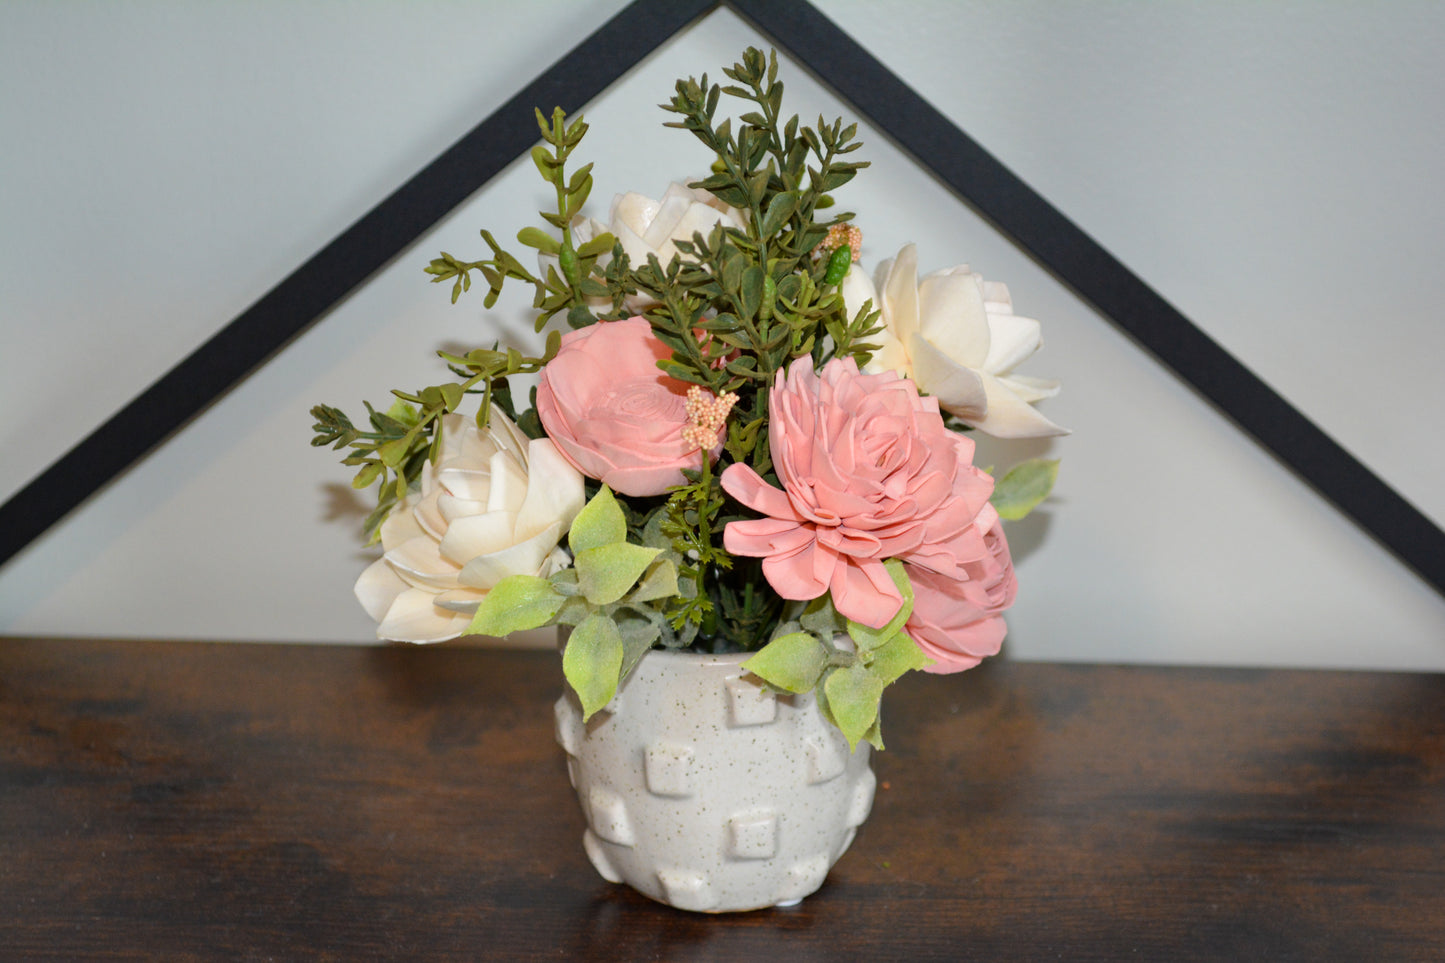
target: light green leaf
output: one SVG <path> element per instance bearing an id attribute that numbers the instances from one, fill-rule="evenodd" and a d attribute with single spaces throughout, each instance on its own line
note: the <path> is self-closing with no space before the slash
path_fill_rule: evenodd
<path id="1" fill-rule="evenodd" d="M 599 606 L 620 600 L 644 573 L 660 550 L 623 542 L 616 542 L 582 550 L 577 553 L 574 561 L 580 590 L 589 603 Z"/>
<path id="2" fill-rule="evenodd" d="M 372 484 L 385 468 L 380 462 L 368 462 L 359 470 L 352 482 L 353 489 L 363 489 Z"/>
<path id="3" fill-rule="evenodd" d="M 560 252 L 561 246 L 557 239 L 543 230 L 534 226 L 528 226 L 520 230 L 517 235 L 517 240 L 523 244 L 549 254 L 556 254 Z"/>
<path id="4" fill-rule="evenodd" d="M 565 598 L 564 603 L 555 616 L 555 620 L 558 625 L 565 625 L 576 626 L 593 613 L 593 608 L 580 596 L 574 596 Z"/>
<path id="5" fill-rule="evenodd" d="M 900 632 L 872 652 L 868 670 L 878 680 L 881 687 L 886 687 L 909 671 L 920 669 L 933 662 L 906 632 Z"/>
<path id="6" fill-rule="evenodd" d="M 408 426 L 413 426 L 419 421 L 419 410 L 404 400 L 398 399 L 392 403 L 386 414 L 390 417 Z"/>
<path id="7" fill-rule="evenodd" d="M 1010 469 L 1004 477 L 998 481 L 990 501 L 1002 519 L 1013 521 L 1022 519 L 1047 497 L 1056 482 L 1060 460 L 1035 458 L 1024 461 Z"/>
<path id="8" fill-rule="evenodd" d="M 634 603 L 653 601 L 678 595 L 678 572 L 672 560 L 666 557 L 657 559 L 647 571 L 634 592 L 629 596 L 628 601 Z"/>
<path id="9" fill-rule="evenodd" d="M 616 693 L 624 652 L 624 644 L 614 620 L 599 614 L 595 614 L 583 620 L 571 633 L 563 654 L 564 676 L 582 702 L 585 720 L 604 707 Z"/>
<path id="10" fill-rule="evenodd" d="M 847 620 L 838 613 L 832 604 L 830 595 L 826 593 L 818 598 L 809 602 L 799 620 L 802 627 L 820 637 L 829 638 L 847 629 Z"/>
<path id="11" fill-rule="evenodd" d="M 569 546 L 574 556 L 589 549 L 624 542 L 626 537 L 626 525 L 625 518 L 610 489 L 604 484 L 597 494 L 586 504 L 573 522 L 569 534 Z"/>
<path id="12" fill-rule="evenodd" d="M 377 453 L 387 467 L 396 468 L 404 461 L 409 453 L 412 439 L 410 435 L 384 443 L 377 449 Z"/>
<path id="13" fill-rule="evenodd" d="M 505 636 L 512 632 L 533 629 L 549 624 L 567 599 L 558 593 L 547 579 L 536 576 L 513 575 L 502 579 L 482 600 L 468 628 L 466 633 L 494 636 Z"/>
<path id="14" fill-rule="evenodd" d="M 873 673 L 860 662 L 852 666 L 836 668 L 829 672 L 823 684 L 831 714 L 839 729 L 848 740 L 852 749 L 866 735 L 878 717 L 880 699 L 884 687 Z"/>
<path id="15" fill-rule="evenodd" d="M 577 254 L 581 257 L 594 257 L 611 252 L 616 242 L 616 238 L 611 233 L 604 233 L 582 244 L 577 250 Z"/>
<path id="16" fill-rule="evenodd" d="M 642 608 L 622 607 L 613 616 L 624 645 L 624 652 L 619 674 L 619 683 L 629 675 L 640 660 L 660 637 L 663 618 L 660 613 Z"/>
<path id="17" fill-rule="evenodd" d="M 828 653 L 822 644 L 809 632 L 794 632 L 774 639 L 744 663 L 742 667 L 777 687 L 793 693 L 807 692 L 816 685 L 826 665 Z"/>
<path id="18" fill-rule="evenodd" d="M 449 412 L 455 411 L 461 404 L 465 396 L 465 390 L 461 384 L 455 383 L 449 383 L 439 387 L 445 409 Z"/>
<path id="19" fill-rule="evenodd" d="M 884 564 L 895 585 L 903 597 L 903 602 L 899 609 L 886 625 L 876 629 L 851 620 L 848 621 L 848 633 L 856 644 L 861 655 L 866 659 L 869 652 L 883 644 L 899 633 L 912 612 L 914 598 L 910 583 L 902 562 L 896 559 L 890 559 Z"/>

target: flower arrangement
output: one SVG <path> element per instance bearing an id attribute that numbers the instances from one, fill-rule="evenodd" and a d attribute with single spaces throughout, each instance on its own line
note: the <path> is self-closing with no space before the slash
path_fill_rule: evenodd
<path id="1" fill-rule="evenodd" d="M 863 738 L 880 747 L 879 700 L 885 688 L 907 671 L 958 672 L 999 651 L 1017 585 L 1002 521 L 1022 517 L 1049 493 L 1058 463 L 1027 460 L 997 479 L 973 463 L 972 429 L 1008 439 L 1064 433 L 1031 406 L 1057 391 L 1057 384 L 1013 373 L 1041 345 L 1038 322 L 1013 315 L 1007 289 L 961 266 L 920 277 L 912 244 L 868 276 L 860 266 L 861 236 L 851 213 L 832 213 L 832 195 L 858 174 L 856 125 L 782 119 L 776 57 L 750 48 L 721 85 L 682 79 L 665 108 L 716 157 L 709 176 L 652 199 L 632 192 L 616 197 L 605 225 L 582 214 L 594 182 L 590 163 L 572 170 L 571 157 L 588 128 L 581 118 L 536 113 L 542 137 L 531 158 L 556 195 L 556 208 L 515 236 L 538 255 L 536 273 L 482 230 L 490 256 L 466 262 L 444 253 L 426 268 L 434 282 L 451 281 L 453 303 L 481 276 L 490 309 L 507 281 L 532 285 L 538 332 L 552 327 L 540 358 L 498 346 L 442 355 L 455 380 L 396 395 L 385 411 L 368 406 L 366 428 L 331 406 L 316 406 L 313 445 L 346 449 L 357 489 L 378 485 L 378 504 L 365 526 L 384 552 L 359 578 L 355 592 L 385 639 L 433 643 L 465 634 L 501 635 L 551 625 L 570 627 L 562 666 L 588 717 L 606 705 L 645 653 L 654 648 L 753 653 L 743 666 L 780 692 L 815 692 L 824 715 L 855 745 Z M 718 118 L 723 95 L 745 102 L 740 117 Z M 513 392 L 529 376 L 536 379 L 525 404 Z"/>

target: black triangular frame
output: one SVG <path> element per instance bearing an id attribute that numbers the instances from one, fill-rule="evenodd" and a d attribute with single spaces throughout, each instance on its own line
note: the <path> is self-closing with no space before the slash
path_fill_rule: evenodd
<path id="1" fill-rule="evenodd" d="M 532 107 L 560 105 L 571 112 L 591 100 L 672 36 L 718 7 L 730 8 L 787 51 L 995 227 L 1273 453 L 1306 482 L 1445 596 L 1445 533 L 911 89 L 806 0 L 635 0 L 201 346 L 0 506 L 0 566 L 255 370 L 537 141 Z"/>

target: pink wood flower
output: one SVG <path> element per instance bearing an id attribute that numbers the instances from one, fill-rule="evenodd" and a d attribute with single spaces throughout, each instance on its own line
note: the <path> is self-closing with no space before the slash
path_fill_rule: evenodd
<path id="1" fill-rule="evenodd" d="M 684 482 L 683 469 L 701 469 L 703 454 L 696 425 L 686 403 L 690 386 L 659 371 L 657 362 L 671 357 L 671 350 L 655 335 L 646 319 L 637 317 L 625 320 L 599 323 L 563 335 L 561 350 L 541 371 L 536 407 L 543 426 L 564 457 L 583 474 L 605 483 L 618 493 L 635 496 L 656 495 Z M 721 451 L 721 418 L 716 418 L 714 435 L 720 439 L 709 447 L 713 459 Z M 708 392 L 705 401 L 715 400 Z"/>
<path id="2" fill-rule="evenodd" d="M 808 358 L 799 358 L 786 373 L 780 370 L 769 398 L 769 445 L 782 491 L 766 483 L 753 469 L 735 463 L 721 476 L 722 487 L 738 501 L 767 517 L 729 523 L 724 532 L 724 546 L 732 554 L 763 557 L 763 573 L 776 592 L 787 599 L 813 599 L 831 590 L 834 605 L 844 616 L 875 628 L 884 626 L 903 602 L 883 563 L 893 557 L 953 580 L 966 577 L 965 563 L 983 552 L 979 537 L 968 535 L 993 490 L 993 479 L 972 465 L 973 441 L 946 429 L 934 398 L 920 396 L 914 383 L 892 372 L 861 375 L 853 359 L 831 361 L 817 374 Z"/>
<path id="3" fill-rule="evenodd" d="M 924 670 L 940 674 L 958 672 L 978 665 L 982 658 L 997 654 L 1007 630 L 1001 612 L 1013 604 L 1017 590 L 1017 581 L 1000 519 L 990 505 L 985 507 L 966 535 L 969 546 L 982 546 L 977 558 L 962 562 L 967 576 L 962 579 L 948 578 L 917 565 L 906 566 L 914 593 L 914 608 L 904 629 L 934 662 Z M 969 553 L 969 549 L 960 546 L 961 553 Z"/>

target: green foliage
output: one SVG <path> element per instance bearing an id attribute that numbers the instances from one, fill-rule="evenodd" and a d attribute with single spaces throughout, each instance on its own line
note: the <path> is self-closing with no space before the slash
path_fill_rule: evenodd
<path id="1" fill-rule="evenodd" d="M 810 602 L 786 602 L 767 586 L 758 558 L 732 558 L 721 537 L 727 523 L 744 517 L 722 491 L 719 475 L 730 464 L 748 465 L 767 481 L 776 481 L 767 438 L 769 392 L 780 372 L 801 358 L 817 368 L 837 357 L 867 363 L 882 325 L 872 303 L 849 315 L 838 288 L 851 265 L 851 250 L 825 238 L 855 216 L 836 208 L 834 197 L 868 162 L 855 160 L 857 125 L 783 116 L 777 57 L 749 48 L 718 85 L 704 76 L 678 81 L 668 104 L 669 126 L 689 131 L 716 157 L 709 175 L 689 186 L 709 193 L 738 213 L 708 231 L 672 241 L 678 253 L 665 264 L 654 254 L 635 264 L 611 233 L 580 242 L 575 227 L 594 186 L 591 163 L 573 166 L 573 156 L 589 128 L 580 116 L 535 112 L 540 139 L 529 155 L 556 202 L 513 236 L 540 264 L 535 273 L 484 229 L 485 256 L 468 262 L 444 251 L 424 269 L 434 283 L 450 282 L 453 303 L 480 277 L 490 309 L 508 282 L 531 284 L 537 331 L 553 325 L 541 358 L 498 347 L 438 353 L 456 379 L 396 395 L 385 412 L 366 404 L 367 418 L 360 426 L 336 407 L 315 406 L 312 444 L 345 451 L 356 489 L 378 485 L 377 505 L 365 525 L 374 541 L 387 514 L 417 489 L 427 464 L 440 454 L 442 417 L 476 401 L 478 426 L 486 427 L 495 404 L 530 438 L 545 437 L 533 390 L 530 404 L 518 406 L 512 379 L 538 373 L 560 350 L 560 324 L 574 329 L 642 313 L 671 354 L 657 365 L 668 376 L 732 401 L 716 467 L 708 458 L 669 493 L 618 500 L 607 486 L 587 483 L 592 494 L 566 534 L 573 564 L 547 577 L 520 574 L 502 580 L 482 600 L 468 631 L 496 636 L 553 624 L 571 629 L 562 664 L 588 718 L 605 706 L 649 647 L 756 652 L 745 666 L 782 692 L 815 692 L 821 707 L 854 745 L 863 738 L 881 747 L 879 699 L 887 684 L 928 661 L 904 630 L 914 599 L 901 562 L 886 563 L 904 601 L 887 625 L 876 629 L 842 618 L 827 595 Z M 1021 464 L 998 481 L 992 501 L 1004 518 L 1020 518 L 1048 495 L 1058 463 L 1037 460 Z M 719 110 L 724 96 L 742 102 L 740 111 Z"/>
<path id="2" fill-rule="evenodd" d="M 791 693 L 801 693 L 809 691 L 817 684 L 828 664 L 829 650 L 818 638 L 808 631 L 795 631 L 776 638 L 741 666 L 777 687 Z"/>
<path id="3" fill-rule="evenodd" d="M 1059 464 L 1058 460 L 1034 458 L 1020 463 L 1012 468 L 997 482 L 990 501 L 1003 519 L 1012 521 L 1022 519 L 1047 497 L 1056 482 Z"/>
<path id="4" fill-rule="evenodd" d="M 514 632 L 538 628 L 551 622 L 566 601 L 566 597 L 558 593 L 547 579 L 538 576 L 512 575 L 503 579 L 484 596 L 467 630 L 467 634 L 478 634 L 502 637 Z"/>
<path id="5" fill-rule="evenodd" d="M 897 612 L 884 627 L 875 629 L 841 617 L 826 596 L 808 603 L 795 620 L 780 625 L 772 640 L 742 666 L 779 690 L 796 693 L 816 690 L 822 709 L 854 747 L 863 738 L 882 749 L 880 703 L 883 690 L 908 671 L 924 667 L 930 661 L 903 629 L 913 607 L 913 592 L 902 563 L 892 559 L 885 564 L 904 601 Z"/>
<path id="6" fill-rule="evenodd" d="M 574 626 L 564 657 L 565 675 L 582 700 L 587 717 L 607 703 L 642 655 L 669 631 L 664 617 L 651 603 L 677 596 L 679 587 L 675 558 L 669 550 L 629 543 L 623 509 L 604 485 L 572 522 L 568 538 L 575 556 L 574 566 L 546 578 L 516 574 L 503 579 L 482 599 L 467 633 L 500 636 L 553 624 Z"/>
<path id="7" fill-rule="evenodd" d="M 627 532 L 625 516 L 609 487 L 603 485 L 595 496 L 589 500 L 572 524 L 568 538 L 570 548 L 574 555 L 591 549 L 624 542 Z"/>
<path id="8" fill-rule="evenodd" d="M 392 391 L 396 398 L 388 412 L 381 413 L 365 402 L 372 431 L 357 430 L 345 413 L 326 404 L 313 407 L 312 445 L 351 449 L 342 464 L 359 467 L 352 486 L 361 490 L 380 480 L 377 506 L 363 525 L 371 541 L 379 539 L 379 529 L 389 512 L 419 484 L 421 473 L 428 461 L 434 461 L 441 450 L 440 417 L 458 410 L 479 383 L 482 396 L 476 417 L 479 428 L 489 424 L 491 400 L 498 384 L 505 385 L 507 376 L 537 372 L 558 353 L 561 337 L 554 331 L 541 358 L 526 357 L 516 350 L 474 349 L 461 357 L 444 351 L 437 353 L 463 381 L 425 387 L 416 392 Z"/>
<path id="9" fill-rule="evenodd" d="M 599 614 L 593 614 L 584 619 L 572 632 L 566 644 L 563 655 L 564 676 L 581 700 L 585 720 L 602 709 L 615 695 L 622 666 L 625 646 L 617 624 L 611 619 Z"/>

